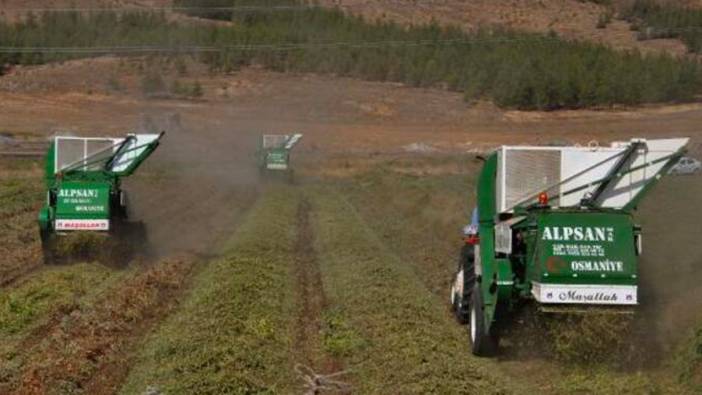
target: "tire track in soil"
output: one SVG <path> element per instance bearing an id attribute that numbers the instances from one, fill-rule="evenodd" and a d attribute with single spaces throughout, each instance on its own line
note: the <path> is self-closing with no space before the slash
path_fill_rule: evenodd
<path id="1" fill-rule="evenodd" d="M 312 207 L 308 199 L 304 197 L 299 204 L 296 219 L 297 236 L 294 248 L 295 263 L 294 272 L 296 279 L 296 292 L 299 303 L 294 340 L 294 349 L 299 357 L 297 362 L 309 368 L 316 374 L 327 375 L 342 371 L 344 367 L 340 360 L 324 352 L 322 348 L 322 314 L 329 306 L 325 293 L 316 252 L 314 248 L 314 230 L 310 222 Z M 307 388 L 306 394 L 321 394 L 323 390 Z"/>

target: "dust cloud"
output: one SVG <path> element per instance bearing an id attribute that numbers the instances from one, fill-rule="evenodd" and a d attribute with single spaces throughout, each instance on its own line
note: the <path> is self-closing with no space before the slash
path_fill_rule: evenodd
<path id="1" fill-rule="evenodd" d="M 640 280 L 641 324 L 645 325 L 648 338 L 665 351 L 669 351 L 688 334 L 702 319 L 702 211 L 699 206 L 702 201 L 702 175 L 690 175 L 688 176 L 670 176 L 663 179 L 643 202 L 635 217 L 643 227 L 643 254 L 640 260 Z"/>
<path id="2" fill-rule="evenodd" d="M 159 148 L 139 171 L 139 175 L 126 180 L 124 188 L 128 191 L 134 219 L 146 222 L 151 254 L 161 257 L 177 253 L 192 253 L 200 255 L 211 255 L 218 245 L 230 235 L 238 216 L 255 201 L 260 189 L 254 154 L 259 130 L 253 126 L 232 125 L 198 122 L 197 118 L 175 112 L 143 114 L 137 133 L 155 133 L 165 129 L 166 133 Z"/>

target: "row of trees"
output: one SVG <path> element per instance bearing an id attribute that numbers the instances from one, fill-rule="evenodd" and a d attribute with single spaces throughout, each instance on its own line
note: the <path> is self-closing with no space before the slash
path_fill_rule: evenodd
<path id="1" fill-rule="evenodd" d="M 468 100 L 489 99 L 504 107 L 524 109 L 558 109 L 693 100 L 702 87 L 702 69 L 698 63 L 662 55 L 643 55 L 637 52 L 618 52 L 599 45 L 563 40 L 551 34 L 537 34 L 495 29 L 469 33 L 435 24 L 407 27 L 388 22 L 370 22 L 335 10 L 319 8 L 261 10 L 259 1 L 256 9 L 235 11 L 216 9 L 210 17 L 232 20 L 231 26 L 203 26 L 176 24 L 160 13 L 133 12 L 88 14 L 72 13 L 51 13 L 28 18 L 25 22 L 13 25 L 0 23 L 0 47 L 121 47 L 146 45 L 173 49 L 191 45 L 207 46 L 218 50 L 199 54 L 200 58 L 214 69 L 229 71 L 248 65 L 257 64 L 279 71 L 328 73 L 372 80 L 401 82 L 420 87 L 440 87 L 463 92 Z M 95 54 L 88 51 L 81 53 L 27 52 L 0 53 L 0 63 L 33 64 Z M 245 6 L 250 2 L 215 0 L 203 1 L 181 0 L 175 5 L 183 7 L 219 7 L 233 5 Z M 273 5 L 296 5 L 298 1 L 277 1 Z M 202 9 L 187 11 L 203 13 Z"/>
<path id="2" fill-rule="evenodd" d="M 686 44 L 690 52 L 698 53 L 702 52 L 702 9 L 691 8 L 675 5 L 670 2 L 662 3 L 655 0 L 635 0 L 630 6 L 621 11 L 621 16 L 632 23 L 640 30 L 640 38 L 644 39 L 667 38 L 679 38 Z"/>

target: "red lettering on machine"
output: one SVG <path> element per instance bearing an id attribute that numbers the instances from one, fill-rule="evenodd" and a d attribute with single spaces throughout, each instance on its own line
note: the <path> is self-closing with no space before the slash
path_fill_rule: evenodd
<path id="1" fill-rule="evenodd" d="M 109 230 L 109 220 L 56 220 L 55 226 L 56 230 Z"/>

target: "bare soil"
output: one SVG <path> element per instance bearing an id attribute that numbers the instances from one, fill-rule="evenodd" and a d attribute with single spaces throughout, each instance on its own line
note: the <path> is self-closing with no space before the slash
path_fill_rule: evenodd
<path id="1" fill-rule="evenodd" d="M 4 105 L 0 117 L 0 129 L 12 133 L 33 133 L 39 138 L 59 132 L 86 135 L 104 134 L 117 135 L 129 130 L 164 129 L 171 132 L 164 142 L 180 163 L 172 165 L 175 172 L 186 174 L 202 165 L 207 157 L 208 172 L 198 174 L 242 173 L 232 179 L 254 182 L 251 159 L 260 132 L 302 131 L 306 134 L 299 151 L 312 153 L 347 152 L 364 153 L 413 151 L 412 143 L 419 143 L 441 152 L 465 152 L 485 150 L 502 143 L 535 143 L 563 142 L 585 144 L 595 140 L 601 143 L 638 136 L 642 137 L 687 135 L 699 142 L 697 125 L 702 117 L 702 104 L 667 105 L 599 110 L 544 112 L 526 112 L 502 110 L 489 103 L 467 104 L 459 94 L 437 90 L 408 88 L 400 84 L 367 82 L 327 76 L 270 73 L 254 68 L 227 75 L 211 75 L 193 64 L 186 79 L 201 81 L 205 92 L 204 98 L 197 100 L 151 99 L 143 97 L 138 89 L 140 68 L 144 68 L 144 60 L 119 61 L 111 57 L 17 70 L 0 80 L 0 101 Z M 111 92 L 105 87 L 110 76 L 117 76 L 125 91 Z M 77 77 L 73 70 L 90 69 L 98 70 L 88 78 Z M 175 72 L 164 69 L 165 79 L 176 78 Z M 169 158 L 161 157 L 155 161 L 165 163 Z M 189 159 L 181 159 L 187 151 Z"/>
<path id="2" fill-rule="evenodd" d="M 326 304 L 326 299 L 313 246 L 313 237 L 309 222 L 310 208 L 309 201 L 305 200 L 299 204 L 297 215 L 297 237 L 295 245 L 297 288 L 298 299 L 300 304 L 297 320 L 296 348 L 301 352 L 302 362 L 311 367 L 315 365 L 314 345 L 319 344 L 318 337 L 321 329 L 320 316 Z"/>
<path id="3" fill-rule="evenodd" d="M 41 0 L 0 0 L 0 18 L 7 18 L 11 20 L 16 20 L 22 17 L 28 12 L 41 13 L 41 10 L 67 8 L 133 8 L 162 7 L 171 6 L 172 0 L 56 0 L 48 2 Z"/>
<path id="4" fill-rule="evenodd" d="M 343 371 L 343 364 L 339 359 L 325 352 L 322 347 L 322 316 L 325 310 L 329 307 L 314 246 L 315 236 L 310 220 L 312 213 L 311 203 L 307 198 L 300 201 L 296 218 L 297 236 L 294 249 L 295 257 L 295 275 L 297 279 L 297 300 L 299 304 L 296 322 L 295 347 L 297 363 L 304 365 L 299 373 L 304 374 L 309 369 L 317 375 L 328 375 Z M 317 386 L 313 385 L 308 388 L 309 393 L 324 393 L 314 391 Z M 318 385 L 322 383 L 312 383 Z"/>

